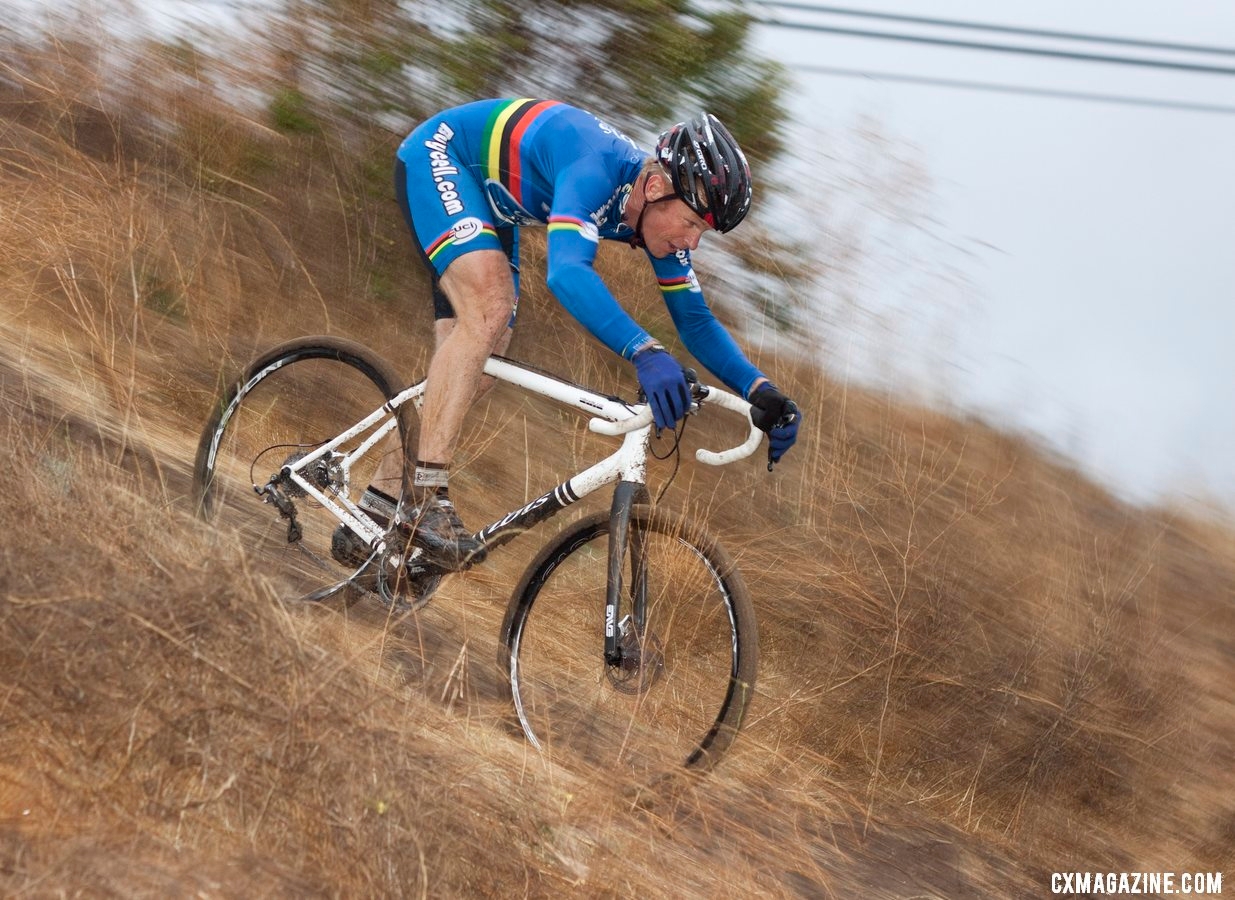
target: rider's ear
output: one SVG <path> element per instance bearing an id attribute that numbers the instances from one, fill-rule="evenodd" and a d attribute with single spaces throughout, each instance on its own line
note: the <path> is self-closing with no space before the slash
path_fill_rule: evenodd
<path id="1" fill-rule="evenodd" d="M 667 177 L 662 171 L 650 170 L 646 183 L 645 190 L 645 196 L 648 201 L 656 201 L 667 195 L 672 190 Z"/>

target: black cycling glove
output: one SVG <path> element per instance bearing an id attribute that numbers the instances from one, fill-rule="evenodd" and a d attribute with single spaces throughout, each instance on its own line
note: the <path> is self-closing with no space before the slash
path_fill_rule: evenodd
<path id="1" fill-rule="evenodd" d="M 795 442 L 802 415 L 796 403 L 789 398 L 770 382 L 763 382 L 750 397 L 752 424 L 769 435 L 769 463 L 776 463 Z"/>

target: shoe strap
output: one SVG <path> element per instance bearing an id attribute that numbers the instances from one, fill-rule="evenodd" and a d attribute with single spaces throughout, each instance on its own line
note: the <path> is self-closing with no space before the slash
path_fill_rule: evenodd
<path id="1" fill-rule="evenodd" d="M 394 520 L 396 524 L 414 525 L 433 507 L 456 515 L 456 509 L 449 497 L 436 494 L 413 506 L 401 506 L 395 513 Z"/>

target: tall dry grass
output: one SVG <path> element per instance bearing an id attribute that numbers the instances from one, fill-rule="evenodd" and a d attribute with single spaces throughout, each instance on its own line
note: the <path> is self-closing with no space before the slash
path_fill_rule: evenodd
<path id="1" fill-rule="evenodd" d="M 1235 557 L 1229 529 L 1186 512 L 1127 507 L 1022 440 L 864 391 L 754 349 L 810 417 L 800 444 L 771 477 L 758 463 L 718 472 L 685 461 L 654 468 L 651 485 L 668 503 L 709 521 L 754 586 L 762 636 L 759 690 L 746 731 L 721 769 L 706 781 L 648 784 L 533 753 L 513 731 L 496 689 L 495 633 L 508 590 L 538 541 L 530 538 L 444 590 L 422 615 L 390 620 L 380 610 L 297 607 L 226 529 L 206 529 L 187 515 L 187 470 L 197 432 L 221 380 L 260 347 L 299 333 L 330 331 L 370 343 L 410 377 L 424 367 L 429 320 L 420 274 L 395 213 L 349 135 L 278 133 L 254 109 L 236 110 L 210 85 L 264 71 L 261 57 L 224 73 L 153 48 L 125 60 L 123 79 L 95 46 L 55 43 L 9 49 L 0 63 L 0 378 L 6 487 L 0 494 L 0 882 L 6 895 L 241 896 L 1041 896 L 1052 870 L 1232 870 L 1235 718 L 1227 691 L 1235 673 Z M 580 430 L 563 440 L 543 426 L 573 417 L 498 390 L 475 411 L 456 481 L 459 505 L 476 518 L 510 509 L 596 457 L 604 443 Z M 608 389 L 631 389 L 630 375 L 583 336 L 536 284 L 544 250 L 529 239 L 514 355 Z M 668 336 L 668 325 L 629 250 L 608 247 L 601 261 L 633 310 Z M 722 445 L 729 426 L 705 420 L 691 426 L 690 442 Z"/>

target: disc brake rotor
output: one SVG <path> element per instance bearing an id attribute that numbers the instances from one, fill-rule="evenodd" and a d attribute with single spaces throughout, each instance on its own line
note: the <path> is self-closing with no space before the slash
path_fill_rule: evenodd
<path id="1" fill-rule="evenodd" d="M 637 634 L 628 617 L 619 626 L 619 648 L 621 652 L 621 662 L 616 665 L 607 665 L 605 669 L 606 677 L 614 689 L 624 694 L 639 694 L 645 692 L 661 678 L 664 668 L 664 656 L 660 641 L 653 632 Z"/>

